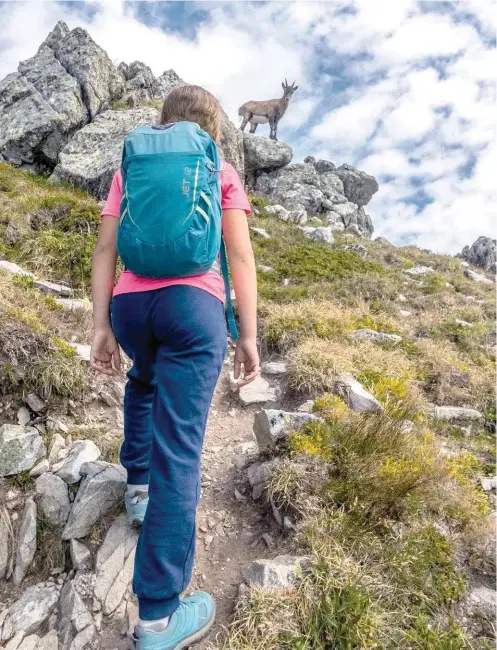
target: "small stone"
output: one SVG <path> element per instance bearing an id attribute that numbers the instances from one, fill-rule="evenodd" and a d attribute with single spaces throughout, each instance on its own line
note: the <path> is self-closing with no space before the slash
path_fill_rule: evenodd
<path id="1" fill-rule="evenodd" d="M 50 282 L 43 280 L 34 280 L 34 286 L 44 293 L 48 295 L 63 296 L 68 297 L 72 295 L 73 291 L 70 287 Z"/>
<path id="2" fill-rule="evenodd" d="M 84 544 L 79 541 L 75 539 L 71 539 L 70 544 L 70 553 L 71 557 L 72 565 L 76 570 L 80 570 L 89 567 L 91 562 L 91 552 Z"/>
<path id="3" fill-rule="evenodd" d="M 209 549 L 213 542 L 214 538 L 214 536 L 212 535 L 208 535 L 204 538 L 204 542 L 205 550 L 209 550 Z"/>
<path id="4" fill-rule="evenodd" d="M 10 571 L 10 547 L 12 540 L 12 532 L 10 516 L 8 510 L 2 507 L 0 510 L 0 580 L 4 579 Z M 1 623 L 0 628 L 1 630 Z"/>
<path id="5" fill-rule="evenodd" d="M 285 555 L 275 557 L 273 560 L 257 560 L 251 563 L 244 573 L 244 577 L 250 587 L 260 587 L 272 590 L 291 587 L 296 584 L 310 564 L 310 558 L 306 557 L 294 557 Z"/>
<path id="6" fill-rule="evenodd" d="M 357 340 L 371 340 L 377 342 L 384 343 L 398 343 L 402 341 L 402 337 L 398 335 L 379 332 L 367 328 L 363 328 L 365 329 L 356 330 L 350 333 L 352 337 Z"/>
<path id="7" fill-rule="evenodd" d="M 79 309 L 87 311 L 91 311 L 92 307 L 92 303 L 87 299 L 60 298 L 56 298 L 56 302 L 65 309 L 70 310 L 77 310 Z"/>
<path id="8" fill-rule="evenodd" d="M 101 454 L 100 450 L 92 440 L 76 440 L 73 444 L 66 457 L 63 459 L 61 467 L 56 469 L 56 465 L 52 468 L 55 473 L 70 485 L 78 482 L 81 477 L 80 470 L 83 464 L 97 460 Z"/>
<path id="9" fill-rule="evenodd" d="M 42 413 L 46 408 L 46 404 L 39 396 L 34 393 L 30 393 L 25 397 L 25 401 L 31 410 L 38 414 Z"/>
<path id="10" fill-rule="evenodd" d="M 246 498 L 236 489 L 235 488 L 234 493 L 235 498 L 238 502 L 242 503 L 246 501 Z"/>
<path id="11" fill-rule="evenodd" d="M 263 541 L 264 541 L 269 549 L 275 548 L 274 547 L 274 541 L 271 535 L 267 533 L 264 533 L 262 536 Z"/>
<path id="12" fill-rule="evenodd" d="M 24 270 L 15 263 L 4 260 L 0 260 L 0 269 L 12 275 L 18 275 L 26 277 L 34 278 L 35 276 L 31 273 Z"/>
<path id="13" fill-rule="evenodd" d="M 33 478 L 35 478 L 39 476 L 44 473 L 48 472 L 50 468 L 49 463 L 47 459 L 43 459 L 41 462 L 36 465 L 30 470 L 29 475 Z"/>
<path id="14" fill-rule="evenodd" d="M 259 375 L 254 381 L 249 384 L 242 387 L 239 391 L 240 402 L 245 405 L 264 403 L 271 401 L 275 401 L 277 398 L 276 391 L 264 378 Z"/>
<path id="15" fill-rule="evenodd" d="M 463 320 L 457 319 L 456 318 L 455 322 L 459 327 L 466 328 L 474 328 L 474 324 Z"/>
<path id="16" fill-rule="evenodd" d="M 491 491 L 496 489 L 497 483 L 497 478 L 495 477 L 484 477 L 480 478 L 480 483 L 483 490 L 487 492 Z"/>
<path id="17" fill-rule="evenodd" d="M 333 228 L 329 227 L 301 227 L 301 229 L 307 237 L 315 241 L 323 243 L 332 244 L 334 241 L 333 232 Z"/>
<path id="18" fill-rule="evenodd" d="M 77 634 L 70 646 L 69 650 L 89 650 L 92 646 L 93 639 L 95 638 L 96 632 L 94 625 L 91 625 L 86 628 Z"/>
<path id="19" fill-rule="evenodd" d="M 264 238 L 265 239 L 271 239 L 271 237 L 268 232 L 264 229 L 255 227 L 250 227 L 250 230 L 256 234 Z"/>
<path id="20" fill-rule="evenodd" d="M 398 303 L 399 302 L 403 303 L 407 302 L 407 299 L 403 294 L 399 294 L 396 299 Z"/>
<path id="21" fill-rule="evenodd" d="M 404 318 L 406 318 L 412 316 L 412 312 L 407 310 L 399 310 L 398 315 Z"/>
<path id="22" fill-rule="evenodd" d="M 470 421 L 483 419 L 483 415 L 478 411 L 472 408 L 468 408 L 455 406 L 432 406 L 433 414 L 436 419 L 452 421 L 461 421 L 468 420 Z"/>
<path id="23" fill-rule="evenodd" d="M 62 460 L 67 456 L 68 450 L 65 443 L 65 439 L 59 434 L 55 433 L 52 437 L 49 450 L 48 462 L 52 466 L 56 464 Z"/>
<path id="24" fill-rule="evenodd" d="M 273 375 L 280 375 L 286 373 L 288 367 L 286 362 L 282 361 L 279 362 L 276 361 L 272 362 L 267 362 L 263 363 L 261 369 L 264 374 Z"/>
<path id="25" fill-rule="evenodd" d="M 314 404 L 314 400 L 307 400 L 307 401 L 300 405 L 297 409 L 298 412 L 308 413 L 312 413 L 313 412 Z"/>
<path id="26" fill-rule="evenodd" d="M 413 276 L 417 276 L 424 275 L 431 272 L 434 272 L 434 269 L 432 267 L 422 266 L 418 266 L 408 269 L 404 269 L 404 272 L 409 275 Z"/>
<path id="27" fill-rule="evenodd" d="M 319 421 L 318 417 L 312 414 L 300 412 L 288 412 L 272 409 L 264 409 L 255 414 L 253 428 L 260 450 L 274 446 L 277 440 L 287 436 L 292 430 L 296 431 L 309 422 L 314 421 Z"/>
<path id="28" fill-rule="evenodd" d="M 48 521 L 55 526 L 60 526 L 66 523 L 71 508 L 68 493 L 68 489 L 67 485 L 61 478 L 50 473 L 44 473 L 36 479 L 36 493 L 38 497 L 41 510 Z"/>
<path id="29" fill-rule="evenodd" d="M 26 407 L 23 406 L 18 410 L 17 415 L 17 420 L 19 425 L 23 427 L 24 427 L 29 423 L 31 419 L 31 415 L 29 411 Z"/>
<path id="30" fill-rule="evenodd" d="M 273 271 L 273 268 L 269 266 L 263 265 L 258 265 L 258 267 L 261 271 L 265 273 L 269 273 Z"/>
<path id="31" fill-rule="evenodd" d="M 14 572 L 14 581 L 18 586 L 23 580 L 27 570 L 33 561 L 37 546 L 37 511 L 36 504 L 31 496 L 26 502 L 23 512 L 22 519 L 18 535 L 15 567 Z M 29 631 L 35 631 L 34 629 Z"/>
<path id="32" fill-rule="evenodd" d="M 475 272 L 468 268 L 466 268 L 464 272 L 465 276 L 473 280 L 481 283 L 490 284 L 495 284 L 492 280 L 481 274 L 479 274 Z"/>
<path id="33" fill-rule="evenodd" d="M 9 608 L 8 613 L 12 628 L 14 632 L 22 631 L 27 635 L 36 633 L 54 610 L 57 604 L 59 593 L 57 588 L 53 585 L 46 585 L 40 582 L 40 584 L 28 587 L 17 601 Z"/>
<path id="34" fill-rule="evenodd" d="M 24 427 L 17 425 L 6 424 L 0 427 L 0 477 L 8 476 L 13 474 L 17 474 L 23 471 L 32 469 L 36 462 L 44 456 L 45 452 L 45 446 L 39 432 L 33 427 Z"/>
<path id="35" fill-rule="evenodd" d="M 374 396 L 370 393 L 351 375 L 347 373 L 343 373 L 338 378 L 335 386 L 335 390 L 348 404 L 351 409 L 360 412 L 370 412 L 383 411 L 384 409 Z"/>

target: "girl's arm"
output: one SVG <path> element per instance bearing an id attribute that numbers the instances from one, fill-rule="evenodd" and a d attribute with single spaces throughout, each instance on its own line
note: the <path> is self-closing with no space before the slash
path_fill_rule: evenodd
<path id="1" fill-rule="evenodd" d="M 247 219 L 244 211 L 240 209 L 225 209 L 223 213 L 223 231 L 237 303 L 237 308 L 240 321 L 240 338 L 236 345 L 234 372 L 235 379 L 239 379 L 242 365 L 244 370 L 243 377 L 237 384 L 238 387 L 248 384 L 259 374 L 260 370 L 256 340 L 257 332 L 257 287 L 255 262 L 250 240 Z"/>
<path id="2" fill-rule="evenodd" d="M 92 291 L 94 335 L 91 354 L 91 366 L 96 370 L 104 374 L 112 375 L 120 370 L 120 359 L 119 348 L 112 331 L 110 320 L 110 304 L 114 285 L 117 261 L 116 239 L 118 220 L 110 215 L 102 217 L 97 243 L 93 254 L 92 277 Z"/>

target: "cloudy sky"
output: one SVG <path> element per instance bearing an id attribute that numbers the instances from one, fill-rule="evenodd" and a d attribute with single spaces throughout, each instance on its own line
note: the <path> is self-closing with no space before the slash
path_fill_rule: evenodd
<path id="1" fill-rule="evenodd" d="M 250 99 L 263 99 L 280 96 L 282 79 L 296 80 L 299 88 L 279 129 L 279 137 L 293 146 L 295 162 L 311 154 L 337 163 L 349 162 L 378 177 L 381 189 L 368 206 L 377 233 L 398 244 L 412 243 L 434 250 L 455 253 L 482 234 L 495 236 L 497 150 L 495 136 L 496 0 L 462 0 L 454 2 L 399 0 L 373 0 L 314 2 L 123 2 L 110 0 L 90 2 L 0 2 L 0 78 L 15 70 L 19 61 L 31 57 L 58 19 L 66 20 L 70 28 L 82 25 L 116 62 L 142 60 L 157 74 L 172 67 L 183 79 L 203 85 L 218 95 L 232 119 L 237 120 L 237 106 Z M 267 127 L 258 128 L 265 136 Z"/>

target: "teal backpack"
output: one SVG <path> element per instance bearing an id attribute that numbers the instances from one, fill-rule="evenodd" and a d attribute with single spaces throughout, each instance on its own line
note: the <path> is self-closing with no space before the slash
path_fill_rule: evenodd
<path id="1" fill-rule="evenodd" d="M 227 260 L 221 226 L 222 217 L 220 175 L 221 162 L 218 148 L 208 133 L 192 122 L 178 122 L 173 124 L 154 126 L 140 126 L 131 131 L 125 139 L 121 166 L 123 187 L 117 241 L 117 250 L 126 268 L 139 276 L 154 278 L 186 277 L 206 273 L 213 267 L 219 254 L 225 286 L 229 329 L 233 339 L 238 338 L 231 300 Z"/>

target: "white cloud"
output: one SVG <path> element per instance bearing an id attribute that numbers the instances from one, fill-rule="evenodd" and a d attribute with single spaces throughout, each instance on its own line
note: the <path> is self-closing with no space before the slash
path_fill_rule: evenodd
<path id="1" fill-rule="evenodd" d="M 495 0 L 468 0 L 450 3 L 425 3 L 412 0 L 383 0 L 380 7 L 370 0 L 349 1 L 268 3 L 227 2 L 194 3 L 185 6 L 194 20 L 195 10 L 209 8 L 209 19 L 199 25 L 194 39 L 138 21 L 135 5 L 117 1 L 93 1 L 94 15 L 85 14 L 83 3 L 11 2 L 0 6 L 0 78 L 15 70 L 19 61 L 31 57 L 58 19 L 66 20 L 70 28 L 82 25 L 116 62 L 142 60 L 157 74 L 171 67 L 186 80 L 202 84 L 219 96 L 230 117 L 237 123 L 238 106 L 250 99 L 263 99 L 280 96 L 282 79 L 295 80 L 300 86 L 279 129 L 280 138 L 292 143 L 297 161 L 308 155 L 354 164 L 385 180 L 368 207 L 378 233 L 398 242 L 407 237 L 422 246 L 455 253 L 482 233 L 492 235 L 497 217 L 494 171 L 497 166 L 495 138 L 495 75 L 497 52 L 490 42 L 497 26 Z M 165 17 L 162 4 L 141 5 L 153 15 Z M 421 208 L 413 203 L 413 196 L 420 192 L 432 202 Z M 257 132 L 267 136 L 268 128 L 262 126 Z"/>

